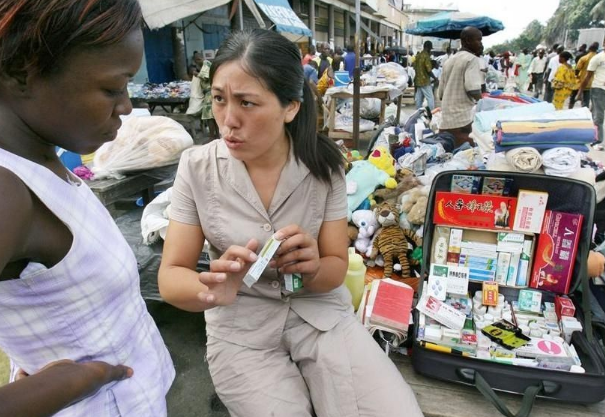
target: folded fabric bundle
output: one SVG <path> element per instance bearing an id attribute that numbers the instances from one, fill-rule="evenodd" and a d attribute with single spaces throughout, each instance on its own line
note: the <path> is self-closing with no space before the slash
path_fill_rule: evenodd
<path id="1" fill-rule="evenodd" d="M 492 110 L 485 111 L 479 104 L 486 99 L 482 99 L 477 106 L 477 113 L 475 113 L 474 120 L 476 126 L 479 131 L 487 132 L 491 132 L 494 125 L 500 120 L 510 120 L 516 117 L 529 117 L 533 115 L 540 115 L 547 113 L 554 112 L 555 108 L 551 103 L 545 102 L 523 105 L 518 105 L 509 108 Z"/>
<path id="2" fill-rule="evenodd" d="M 590 143 L 595 140 L 595 129 L 592 120 L 532 120 L 530 121 L 501 121 L 497 123 L 496 142 L 502 146 L 523 145 L 548 144 L 555 144 L 559 145 L 576 144 L 580 145 Z"/>
<path id="3" fill-rule="evenodd" d="M 506 152 L 505 156 L 508 163 L 514 167 L 516 171 L 528 173 L 536 172 L 542 165 L 542 157 L 536 149 L 531 147 L 521 147 Z"/>
<path id="4" fill-rule="evenodd" d="M 507 160 L 505 153 L 493 153 L 489 155 L 486 164 L 486 169 L 493 171 L 508 171 L 517 172 L 516 168 L 511 164 Z M 582 168 L 582 167 L 567 176 L 568 178 L 575 179 L 589 183 L 591 185 L 595 186 L 595 172 L 592 168 L 586 167 Z M 545 175 L 544 165 L 533 174 L 541 174 Z M 605 196 L 605 186 L 602 192 L 601 199 Z M 599 190 L 596 186 L 597 192 L 597 196 L 599 199 Z"/>
<path id="5" fill-rule="evenodd" d="M 564 147 L 558 147 L 546 151 L 542 154 L 544 170 L 546 174 L 555 176 L 568 177 L 579 169 L 581 165 L 581 157 L 580 153 L 572 149 Z"/>
<path id="6" fill-rule="evenodd" d="M 496 142 L 494 148 L 495 152 L 506 152 L 515 149 L 526 147 L 531 147 L 539 151 L 544 151 L 560 147 L 564 147 L 569 148 L 575 150 L 579 152 L 589 152 L 589 147 L 585 145 L 569 144 L 522 144 L 510 146 L 503 146 L 497 143 Z"/>
<path id="7" fill-rule="evenodd" d="M 533 103 L 541 101 L 531 96 L 520 93 L 515 93 L 507 92 L 500 90 L 496 90 L 489 93 L 488 97 L 502 100 L 506 100 L 519 103 Z"/>

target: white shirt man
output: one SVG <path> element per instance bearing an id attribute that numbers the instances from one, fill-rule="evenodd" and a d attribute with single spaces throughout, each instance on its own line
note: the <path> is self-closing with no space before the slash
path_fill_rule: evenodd
<path id="1" fill-rule="evenodd" d="M 548 80 L 549 84 L 553 80 L 559 66 L 560 65 L 559 60 L 559 56 L 560 55 L 556 54 L 555 55 L 551 57 L 548 63 L 548 69 L 550 70 L 548 78 Z"/>
<path id="2" fill-rule="evenodd" d="M 530 64 L 528 71 L 528 73 L 532 74 L 533 73 L 543 73 L 546 67 L 547 61 L 547 59 L 544 55 L 541 59 L 539 56 L 535 56 L 537 57 L 533 58 Z"/>
<path id="3" fill-rule="evenodd" d="M 581 91 L 587 83 L 592 77 L 592 82 L 590 94 L 592 105 L 592 111 L 593 121 L 597 128 L 597 142 L 601 147 L 604 139 L 604 125 L 603 127 L 605 110 L 605 52 L 600 52 L 591 59 L 587 68 L 587 74 L 580 87 Z M 602 148 L 598 148 L 596 149 L 603 150 Z"/>

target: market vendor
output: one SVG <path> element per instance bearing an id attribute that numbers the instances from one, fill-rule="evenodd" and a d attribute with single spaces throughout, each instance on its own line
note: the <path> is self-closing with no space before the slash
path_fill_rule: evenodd
<path id="1" fill-rule="evenodd" d="M 462 47 L 460 51 L 447 60 L 443 68 L 439 90 L 441 102 L 442 121 L 439 127 L 440 132 L 449 132 L 454 136 L 456 149 L 464 143 L 473 143 L 469 136 L 472 130 L 472 110 L 477 101 L 481 99 L 481 89 L 482 79 L 479 58 L 483 51 L 482 34 L 479 29 L 472 27 L 466 27 L 461 33 L 461 41 Z"/>
<path id="2" fill-rule="evenodd" d="M 309 85 L 305 82 L 297 46 L 276 32 L 257 29 L 250 32 L 235 32 L 222 44 L 213 63 L 211 75 L 214 111 L 223 139 L 183 152 L 174 186 L 168 230 L 159 275 L 159 289 L 164 300 L 187 311 L 205 311 L 208 365 L 216 391 L 233 417 L 266 416 L 399 416 L 416 417 L 422 415 L 413 393 L 397 369 L 353 313 L 350 293 L 343 283 L 348 264 L 347 201 L 342 155 L 332 140 L 317 134 L 315 105 Z M 274 259 L 253 277 L 242 283 L 263 244 L 273 237 L 282 243 Z M 210 272 L 197 273 L 195 268 L 206 238 L 210 246 Z M 286 287 L 286 274 L 299 274 L 303 287 Z"/>
<path id="3" fill-rule="evenodd" d="M 198 52 L 195 56 L 195 63 L 200 71 L 195 71 L 191 83 L 191 91 L 189 103 L 186 114 L 201 118 L 201 128 L 208 127 L 209 139 L 216 139 L 219 137 L 218 128 L 212 112 L 212 96 L 210 90 L 210 85 L 209 76 L 211 64 L 209 60 L 203 58 Z"/>

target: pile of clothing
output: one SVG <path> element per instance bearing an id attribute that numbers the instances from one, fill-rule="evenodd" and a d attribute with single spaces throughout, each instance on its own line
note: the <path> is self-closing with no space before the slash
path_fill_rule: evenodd
<path id="1" fill-rule="evenodd" d="M 129 98 L 148 99 L 175 98 L 189 98 L 191 89 L 191 81 L 173 81 L 173 82 L 157 84 L 151 83 L 140 84 L 128 83 Z"/>

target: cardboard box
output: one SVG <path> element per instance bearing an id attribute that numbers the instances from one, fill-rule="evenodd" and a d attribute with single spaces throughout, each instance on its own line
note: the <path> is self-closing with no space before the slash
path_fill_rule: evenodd
<path id="1" fill-rule="evenodd" d="M 496 274 L 496 282 L 500 285 L 506 285 L 508 276 L 511 258 L 511 254 L 507 252 L 499 252 L 498 255 Z"/>
<path id="2" fill-rule="evenodd" d="M 493 281 L 483 282 L 482 296 L 483 300 L 482 299 L 482 304 L 486 306 L 497 306 L 498 302 L 498 296 L 499 292 L 497 283 Z"/>
<path id="3" fill-rule="evenodd" d="M 579 214 L 565 213 L 547 210 L 545 216 L 542 230 L 539 236 L 530 283 L 530 287 L 564 294 L 568 293 L 573 272 L 577 248 L 579 241 L 583 216 Z"/>
<path id="4" fill-rule="evenodd" d="M 487 195 L 500 195 L 509 196 L 513 180 L 509 178 L 488 177 L 484 177 L 483 179 L 482 194 Z"/>
<path id="5" fill-rule="evenodd" d="M 463 231 L 459 229 L 451 228 L 450 235 L 447 256 L 447 263 L 450 264 L 457 265 L 459 261 L 460 256 Z"/>
<path id="6" fill-rule="evenodd" d="M 517 198 L 488 195 L 481 195 L 454 193 L 438 191 L 435 198 L 435 203 L 433 217 L 433 223 L 440 225 L 449 225 L 465 227 L 494 229 L 499 228 L 508 229 L 512 228 Z"/>
<path id="7" fill-rule="evenodd" d="M 517 231 L 535 233 L 540 233 L 545 213 L 548 197 L 548 193 L 539 191 L 519 190 L 514 221 L 513 226 L 513 230 Z"/>
<path id="8" fill-rule="evenodd" d="M 518 309 L 521 311 L 529 311 L 535 313 L 541 313 L 541 307 L 542 293 L 538 291 L 530 290 L 520 290 L 518 300 Z"/>
<path id="9" fill-rule="evenodd" d="M 568 297 L 564 296 L 555 296 L 555 309 L 557 316 L 560 321 L 563 316 L 574 317 L 575 315 L 575 307 L 572 301 Z"/>
<path id="10" fill-rule="evenodd" d="M 481 183 L 481 176 L 465 175 L 452 175 L 451 190 L 453 192 L 469 194 L 479 194 L 479 191 Z"/>
<path id="11" fill-rule="evenodd" d="M 430 296 L 421 298 L 416 307 L 420 312 L 442 324 L 452 329 L 458 330 L 462 329 L 466 320 L 466 315 L 447 304 Z"/>

